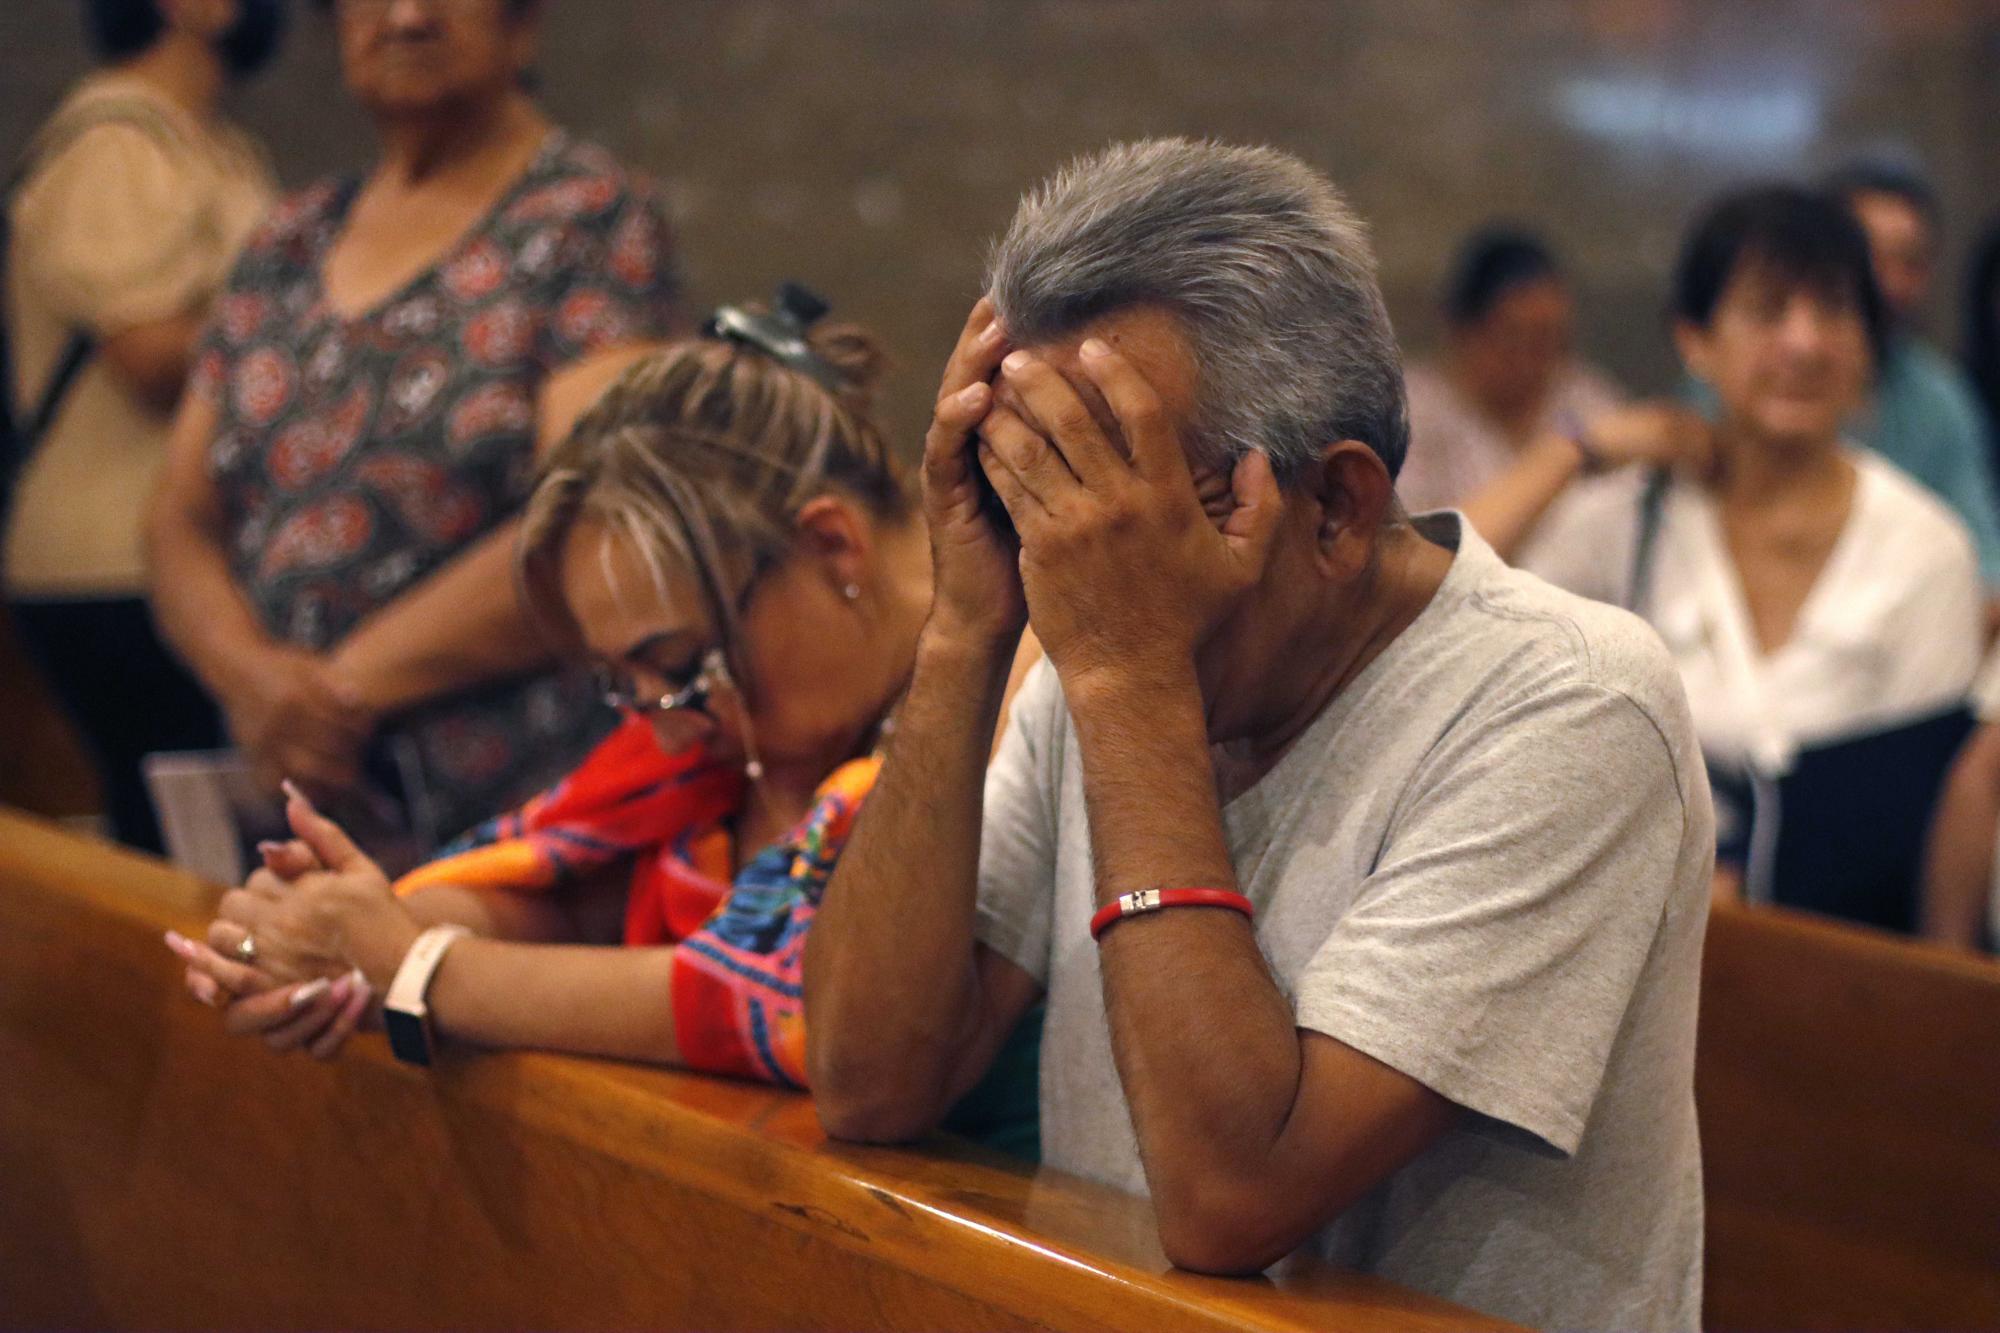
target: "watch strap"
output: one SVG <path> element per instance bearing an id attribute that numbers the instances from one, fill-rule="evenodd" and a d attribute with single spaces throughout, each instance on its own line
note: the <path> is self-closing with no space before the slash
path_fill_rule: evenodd
<path id="1" fill-rule="evenodd" d="M 432 1043 L 426 993 L 436 970 L 451 945 L 469 930 L 459 924 L 434 925 L 421 933 L 409 948 L 393 979 L 384 1002 L 384 1019 L 393 1053 L 399 1060 L 420 1065 L 429 1065 Z"/>

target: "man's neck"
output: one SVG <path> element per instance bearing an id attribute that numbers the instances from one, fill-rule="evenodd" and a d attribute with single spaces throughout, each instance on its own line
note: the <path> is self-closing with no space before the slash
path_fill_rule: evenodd
<path id="1" fill-rule="evenodd" d="M 374 174 L 377 181 L 399 188 L 413 188 L 449 174 L 484 176 L 489 169 L 511 168 L 531 144 L 538 144 L 548 129 L 548 122 L 525 96 L 511 91 L 499 97 L 454 108 L 450 113 L 385 122 L 381 129 L 382 153 Z"/>
<path id="2" fill-rule="evenodd" d="M 1216 747 L 1229 766 L 1224 785 L 1240 790 L 1269 770 L 1337 697 L 1426 609 L 1449 573 L 1455 554 L 1433 543 L 1405 523 L 1385 532 L 1372 577 L 1354 601 L 1326 604 L 1321 614 L 1308 618 L 1273 660 L 1284 664 L 1267 679 L 1268 708 L 1250 735 Z"/>
<path id="3" fill-rule="evenodd" d="M 209 44 L 187 33 L 170 32 L 146 51 L 117 67 L 120 72 L 138 81 L 197 120 L 206 122 L 216 114 L 227 81 L 221 59 Z"/>

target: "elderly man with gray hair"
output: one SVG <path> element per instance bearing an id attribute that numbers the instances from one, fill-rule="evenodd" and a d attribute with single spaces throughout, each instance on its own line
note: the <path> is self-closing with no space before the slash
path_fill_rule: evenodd
<path id="1" fill-rule="evenodd" d="M 1700 1312 L 1701 1190 L 1692 1072 L 1699 962 L 1713 845 L 1710 801 L 1683 694 L 1666 652 L 1638 620 L 1508 569 L 1455 514 L 1407 518 L 1392 491 L 1407 436 L 1400 366 L 1363 229 L 1325 178 L 1283 153 L 1172 140 L 1120 146 L 1075 164 L 1023 201 L 947 368 L 922 468 L 936 575 L 935 602 L 883 773 L 827 891 L 805 963 L 810 1071 L 823 1120 L 834 1136 L 893 1141 L 920 1135 L 978 1078 L 1024 1011 L 1046 994 L 1041 1113 L 1046 1161 L 1153 1197 L 1166 1257 L 1193 1270 L 1250 1273 L 1302 1249 L 1505 1318 L 1562 1327 L 1694 1329 Z M 1048 654 L 1019 695 L 990 773 L 986 753 L 1010 659 L 1026 622 Z"/>

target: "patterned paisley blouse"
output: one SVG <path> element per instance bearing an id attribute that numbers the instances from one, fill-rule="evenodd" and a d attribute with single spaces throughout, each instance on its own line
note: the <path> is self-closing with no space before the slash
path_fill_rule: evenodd
<path id="1" fill-rule="evenodd" d="M 538 393 L 551 372 L 605 347 L 675 333 L 678 278 L 661 197 L 600 149 L 554 131 L 507 194 L 437 262 L 361 316 L 347 319 L 328 306 L 322 271 L 361 183 L 354 179 L 323 182 L 281 203 L 247 247 L 219 300 L 196 365 L 193 387 L 217 410 L 219 426 L 208 458 L 236 577 L 273 635 L 321 651 L 519 509 L 532 486 Z M 448 836 L 521 801 L 573 766 L 613 721 L 574 673 L 495 682 L 422 705 L 384 726 L 377 756 L 394 753 L 419 835 Z M 410 758 L 421 772 L 410 793 Z"/>

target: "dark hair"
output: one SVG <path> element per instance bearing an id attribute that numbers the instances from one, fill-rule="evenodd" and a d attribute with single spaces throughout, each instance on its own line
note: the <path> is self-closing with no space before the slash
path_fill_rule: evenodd
<path id="1" fill-rule="evenodd" d="M 519 18 L 541 7 L 542 0 L 503 0 L 503 8 L 510 17 Z M 324 12 L 330 12 L 334 9 L 336 0 L 311 0 L 315 7 Z"/>
<path id="2" fill-rule="evenodd" d="M 1831 300 L 1854 303 L 1863 322 L 1871 350 L 1879 364 L 1888 332 L 1887 318 L 1874 278 L 1867 238 L 1842 200 L 1831 193 L 1789 184 L 1769 184 L 1745 188 L 1723 196 L 1700 214 L 1684 240 L 1672 279 L 1672 314 L 1677 318 L 1706 328 L 1729 282 L 1748 264 L 1766 268 L 1784 283 L 1812 290 Z"/>
<path id="3" fill-rule="evenodd" d="M 85 0 L 84 17 L 87 39 L 100 61 L 118 61 L 141 54 L 153 46 L 165 30 L 165 19 L 154 0 Z"/>
<path id="4" fill-rule="evenodd" d="M 1455 258 L 1443 294 L 1443 311 L 1451 324 L 1466 325 L 1484 318 L 1506 293 L 1522 285 L 1562 277 L 1562 271 L 1547 245 L 1530 231 L 1506 225 L 1489 223 L 1464 240 Z"/>
<path id="5" fill-rule="evenodd" d="M 1990 227 L 1973 252 L 1968 267 L 1964 352 L 1970 377 L 1977 388 L 1992 425 L 2000 428 L 2000 310 L 1995 307 L 2000 304 L 2000 221 Z M 1996 455 L 2000 457 L 2000 431 L 1994 437 Z"/>
<path id="6" fill-rule="evenodd" d="M 1847 202 L 1862 194 L 1880 194 L 1899 199 L 1920 214 L 1934 233 L 1941 226 L 1941 208 L 1935 188 L 1914 168 L 1889 161 L 1874 159 L 1860 159 L 1845 164 L 1825 177 L 1823 188 Z"/>

